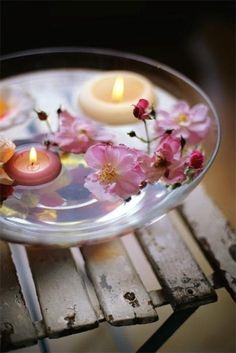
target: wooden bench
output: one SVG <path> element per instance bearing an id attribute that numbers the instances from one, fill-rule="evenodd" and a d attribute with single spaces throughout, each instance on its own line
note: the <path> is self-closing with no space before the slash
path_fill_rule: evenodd
<path id="1" fill-rule="evenodd" d="M 173 310 L 172 314 L 153 336 L 140 348 L 137 352 L 155 352 L 199 306 L 217 301 L 216 288 L 225 287 L 235 301 L 236 297 L 236 238 L 222 214 L 207 195 L 203 187 L 199 186 L 191 193 L 182 206 L 152 225 L 136 231 L 136 237 L 162 288 L 148 292 L 140 278 L 131 259 L 133 255 L 128 253 L 121 238 L 106 243 L 78 248 L 71 249 L 30 247 L 26 247 L 27 259 L 25 255 L 25 247 L 0 242 L 1 258 L 0 321 L 1 327 L 1 350 L 5 351 L 40 343 L 42 352 L 47 350 L 43 343 L 43 337 L 55 338 L 96 328 L 103 320 L 115 326 L 141 324 L 158 321 L 158 308 L 163 305 L 170 304 Z M 192 255 L 181 234 L 184 228 L 188 228 L 214 270 L 213 273 L 204 274 Z M 31 269 L 41 313 L 36 312 L 35 303 L 30 305 L 30 300 L 33 300 L 32 287 L 27 283 Z M 27 308 L 22 293 L 21 284 L 28 303 Z M 16 267 L 19 274 L 21 286 L 16 273 Z M 13 253 L 15 265 L 13 263 L 11 252 Z M 43 319 L 38 320 L 40 313 Z M 31 315 L 28 309 L 31 306 Z"/>

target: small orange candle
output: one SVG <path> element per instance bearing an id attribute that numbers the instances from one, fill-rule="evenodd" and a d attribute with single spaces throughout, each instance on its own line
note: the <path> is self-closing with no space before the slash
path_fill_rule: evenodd
<path id="1" fill-rule="evenodd" d="M 17 149 L 15 153 L 12 157 L 4 166 L 6 172 L 14 181 L 15 179 L 15 184 L 21 185 L 30 186 L 38 185 L 46 183 L 56 178 L 61 170 L 61 164 L 59 156 L 55 153 L 41 146 L 28 146 L 23 146 Z"/>

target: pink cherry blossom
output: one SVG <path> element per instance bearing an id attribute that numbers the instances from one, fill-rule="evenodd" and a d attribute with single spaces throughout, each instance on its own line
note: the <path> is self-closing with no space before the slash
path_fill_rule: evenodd
<path id="1" fill-rule="evenodd" d="M 172 161 L 172 162 L 168 168 L 166 168 L 165 172 L 161 180 L 169 185 L 172 185 L 177 183 L 181 183 L 185 181 L 186 180 L 186 176 L 185 172 L 186 168 L 186 162 L 184 157 L 180 158 L 180 159 Z"/>
<path id="2" fill-rule="evenodd" d="M 133 114 L 137 119 L 142 120 L 150 119 L 149 115 L 150 113 L 149 105 L 149 101 L 145 99 L 140 99 L 136 105 L 134 105 Z"/>
<path id="3" fill-rule="evenodd" d="M 51 136 L 51 142 L 58 144 L 61 149 L 66 152 L 79 153 L 85 153 L 88 148 L 92 145 L 100 141 L 107 142 L 111 140 L 111 136 L 105 133 L 102 127 L 94 122 L 72 116 L 68 111 L 64 110 L 59 113 L 59 131 L 55 133 Z"/>
<path id="4" fill-rule="evenodd" d="M 158 165 L 163 168 L 164 172 L 162 177 L 162 181 L 164 181 L 168 184 L 171 184 L 183 182 L 186 178 L 185 173 L 184 174 L 186 166 L 185 163 L 186 158 L 181 154 L 182 149 L 181 142 L 180 138 L 178 138 L 172 135 L 167 134 L 162 138 L 161 142 L 156 151 L 156 155 L 159 159 Z"/>
<path id="5" fill-rule="evenodd" d="M 184 172 L 186 167 L 185 162 L 185 158 L 181 156 L 181 143 L 180 139 L 168 134 L 165 134 L 160 142 L 160 143 L 153 155 L 151 156 L 144 154 L 139 157 L 139 162 L 142 169 L 145 175 L 145 180 L 149 183 L 154 183 L 161 179 L 169 184 L 173 184 L 177 182 L 183 182 L 186 178 Z"/>
<path id="6" fill-rule="evenodd" d="M 139 164 L 141 168 L 145 175 L 145 181 L 148 183 L 152 184 L 156 182 L 160 179 L 164 172 L 165 171 L 156 164 L 156 163 L 158 159 L 156 155 L 150 156 L 147 154 L 143 154 L 143 155 L 139 157 Z"/>
<path id="7" fill-rule="evenodd" d="M 137 161 L 138 157 L 137 150 L 134 150 L 123 145 L 118 145 L 104 144 L 100 143 L 89 148 L 85 155 L 85 159 L 89 167 L 97 170 L 86 178 L 85 185 L 95 196 L 99 200 L 116 202 L 122 199 L 125 200 L 127 199 L 132 195 L 139 193 L 141 183 L 144 179 L 144 174 Z"/>
<path id="8" fill-rule="evenodd" d="M 177 137 L 182 137 L 190 144 L 196 144 L 200 142 L 207 135 L 210 125 L 210 119 L 208 115 L 208 109 L 206 105 L 202 104 L 198 104 L 190 108 L 187 102 L 183 101 L 178 101 L 172 108 L 169 112 L 160 109 L 157 113 L 157 119 L 155 123 L 155 128 L 158 135 L 163 133 L 167 130 L 173 130 L 173 135 Z"/>

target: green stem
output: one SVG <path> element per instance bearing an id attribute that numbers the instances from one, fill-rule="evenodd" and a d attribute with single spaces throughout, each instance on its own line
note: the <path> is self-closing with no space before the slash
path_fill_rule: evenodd
<path id="1" fill-rule="evenodd" d="M 147 139 L 147 153 L 150 154 L 150 139 L 147 125 L 146 120 L 143 120 L 145 128 L 145 131 Z"/>
<path id="2" fill-rule="evenodd" d="M 149 142 L 145 139 L 137 135 L 135 137 L 144 143 L 148 143 Z"/>
<path id="3" fill-rule="evenodd" d="M 53 133 L 53 131 L 50 124 L 48 120 L 45 120 L 46 123 L 49 131 L 52 135 Z"/>
<path id="4" fill-rule="evenodd" d="M 161 135 L 155 137 L 150 140 L 150 144 L 151 143 L 156 140 L 163 136 L 165 134 L 161 134 Z"/>

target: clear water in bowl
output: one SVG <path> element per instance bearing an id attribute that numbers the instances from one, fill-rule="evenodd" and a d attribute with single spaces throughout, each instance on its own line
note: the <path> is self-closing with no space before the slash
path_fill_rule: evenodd
<path id="1" fill-rule="evenodd" d="M 214 110 L 211 106 L 212 128 L 204 146 L 207 156 L 208 167 L 194 182 L 171 191 L 160 183 L 148 186 L 142 190 L 140 194 L 132 197 L 131 201 L 114 203 L 98 201 L 84 186 L 84 179 L 90 171 L 82 155 L 68 154 L 62 156 L 63 169 L 61 173 L 53 182 L 37 187 L 16 187 L 13 194 L 5 201 L 0 209 L 0 220 L 3 238 L 14 242 L 48 244 L 52 245 L 69 246 L 99 241 L 123 234 L 138 226 L 150 223 L 159 218 L 170 209 L 179 204 L 200 181 L 212 161 L 217 149 L 219 130 L 217 119 L 214 114 Z M 83 83 L 96 74 L 101 72 L 101 70 L 82 68 L 71 68 L 36 71 L 10 77 L 2 81 L 3 85 L 19 87 L 32 95 L 36 102 L 36 109 L 46 111 L 49 115 L 50 123 L 55 131 L 58 125 L 58 120 L 56 112 L 59 106 L 68 109 L 72 114 L 83 115 L 78 103 L 78 96 Z M 168 110 L 177 99 L 184 99 L 192 103 L 211 104 L 201 91 L 187 82 L 182 77 L 178 77 L 178 83 L 174 73 L 165 71 L 165 66 L 160 72 L 156 68 L 147 63 L 150 79 L 153 70 L 153 83 L 159 108 Z M 4 133 L 8 138 L 24 140 L 32 139 L 39 134 L 48 132 L 45 124 L 37 120 L 35 115 L 32 111 L 32 118 L 20 126 L 13 126 Z M 144 145 L 136 139 L 131 139 L 126 133 L 134 129 L 140 135 L 144 134 L 143 124 L 139 122 L 131 125 L 109 126 L 104 126 L 113 136 L 117 143 L 121 142 L 133 147 L 145 149 Z M 117 56 L 117 63 L 123 60 L 130 60 Z M 94 53 L 95 57 L 100 53 Z M 115 69 L 121 69 L 118 65 Z M 104 66 L 104 70 L 110 68 Z M 136 60 L 135 56 L 131 61 Z"/>

